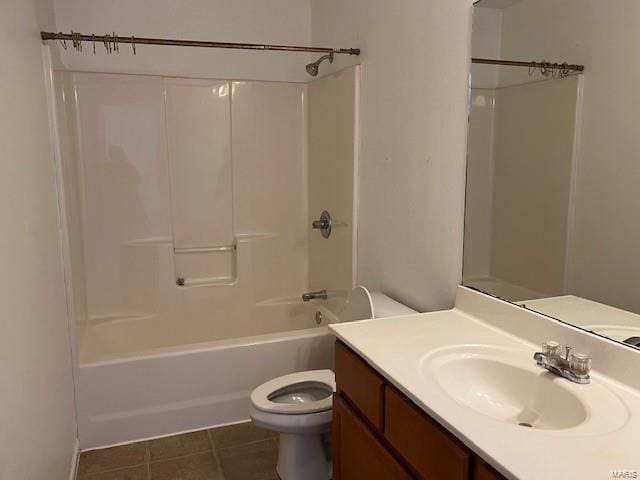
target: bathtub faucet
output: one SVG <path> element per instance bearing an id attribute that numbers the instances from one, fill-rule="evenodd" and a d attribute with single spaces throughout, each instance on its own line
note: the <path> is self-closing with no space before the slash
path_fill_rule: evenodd
<path id="1" fill-rule="evenodd" d="M 322 290 L 314 292 L 312 292 L 303 293 L 302 298 L 304 302 L 308 302 L 313 299 L 321 299 L 326 300 L 328 297 L 328 293 L 326 289 Z"/>

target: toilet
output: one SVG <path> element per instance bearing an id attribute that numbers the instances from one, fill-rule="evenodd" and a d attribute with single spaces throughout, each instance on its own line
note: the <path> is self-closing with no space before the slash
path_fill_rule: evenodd
<path id="1" fill-rule="evenodd" d="M 257 387 L 251 394 L 250 416 L 257 426 L 280 433 L 277 473 L 282 480 L 328 480 L 332 476 L 331 455 L 326 443 L 327 435 L 331 431 L 332 413 L 332 401 L 336 386 L 334 372 L 330 370 L 315 370 L 294 373 L 275 378 Z M 417 312 L 378 292 L 370 292 L 364 287 L 358 286 L 349 293 L 339 317 L 342 322 L 414 314 Z"/>

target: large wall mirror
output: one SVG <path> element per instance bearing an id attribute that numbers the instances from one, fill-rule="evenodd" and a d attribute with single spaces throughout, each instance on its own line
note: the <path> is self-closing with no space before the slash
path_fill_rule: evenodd
<path id="1" fill-rule="evenodd" d="M 640 0 L 480 0 L 474 6 L 472 87 L 469 136 L 463 284 L 640 349 L 640 54 Z"/>

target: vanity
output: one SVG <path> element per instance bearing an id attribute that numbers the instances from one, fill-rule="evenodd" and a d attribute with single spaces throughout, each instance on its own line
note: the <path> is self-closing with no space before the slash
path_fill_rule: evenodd
<path id="1" fill-rule="evenodd" d="M 337 338 L 335 364 L 337 390 L 334 398 L 333 445 L 334 479 L 523 479 L 579 478 L 584 479 L 633 478 L 612 476 L 615 472 L 640 473 L 640 385 L 630 367 L 627 371 L 616 368 L 628 361 L 637 366 L 636 351 L 463 286 L 459 290 L 454 310 L 330 325 Z M 593 369 L 588 383 L 577 383 L 544 370 L 533 358 L 543 342 L 552 339 L 593 355 Z M 512 325 L 528 325 L 525 329 Z"/>
<path id="2" fill-rule="evenodd" d="M 336 345 L 336 378 L 337 390 L 334 400 L 334 415 L 332 441 L 334 456 L 334 480 L 363 478 L 370 479 L 399 479 L 422 478 L 466 480 L 470 479 L 491 480 L 504 478 L 426 413 L 418 408 L 410 399 L 374 370 L 356 353 L 339 340 Z"/>

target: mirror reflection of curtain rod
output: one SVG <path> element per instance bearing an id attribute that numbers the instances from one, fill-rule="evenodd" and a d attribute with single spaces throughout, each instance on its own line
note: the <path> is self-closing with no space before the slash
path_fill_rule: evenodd
<path id="1" fill-rule="evenodd" d="M 130 44 L 135 55 L 135 45 L 157 45 L 214 48 L 235 49 L 269 51 L 312 52 L 332 54 L 360 55 L 360 49 L 354 48 L 345 49 L 301 46 L 222 42 L 186 40 L 127 36 L 119 36 L 114 33 L 105 35 L 83 34 L 76 32 L 67 33 L 59 32 L 46 32 L 42 31 L 41 35 L 42 41 L 58 40 L 65 49 L 67 48 L 66 41 L 72 42 L 72 46 L 78 51 L 82 51 L 82 42 L 86 42 L 92 45 L 94 54 L 96 50 L 96 44 L 103 45 L 108 53 L 119 52 L 118 44 Z"/>
<path id="2" fill-rule="evenodd" d="M 499 60 L 480 58 L 472 58 L 472 63 L 478 64 L 499 65 L 506 66 L 527 67 L 530 69 L 538 69 L 542 72 L 554 70 L 567 73 L 574 72 L 583 72 L 585 68 L 584 65 L 561 63 L 553 63 L 543 60 L 539 62 L 533 61 L 529 62 L 521 61 Z"/>

